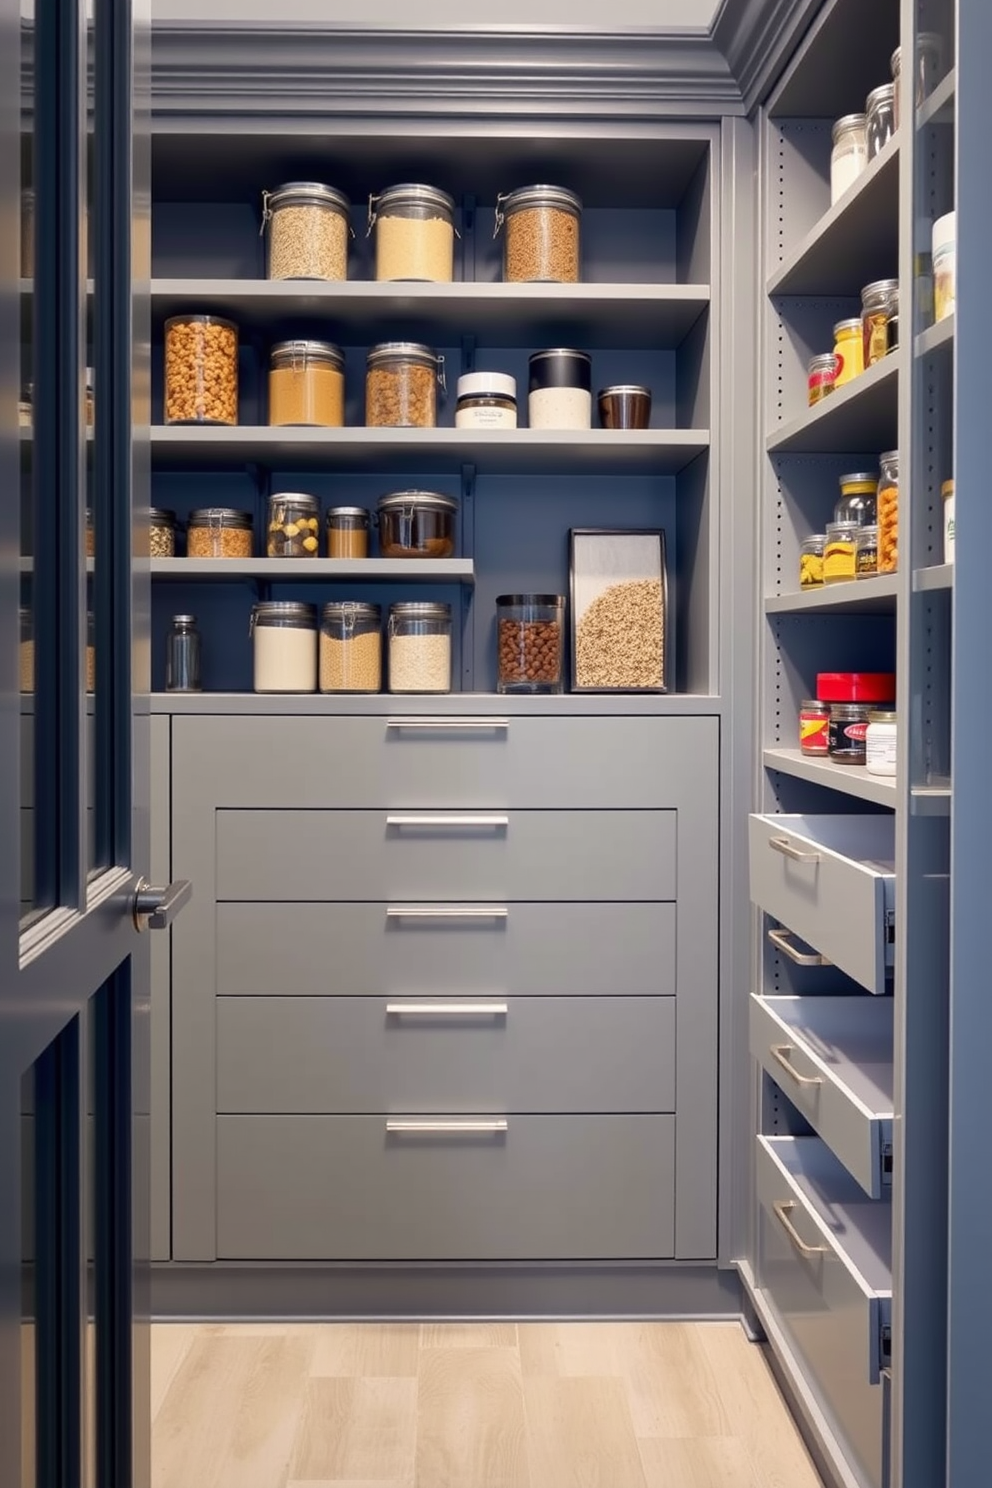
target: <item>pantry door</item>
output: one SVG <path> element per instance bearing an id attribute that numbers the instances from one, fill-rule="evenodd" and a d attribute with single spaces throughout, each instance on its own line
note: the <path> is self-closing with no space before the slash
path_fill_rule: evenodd
<path id="1" fill-rule="evenodd" d="M 141 430 L 147 427 L 147 296 L 132 287 L 148 277 L 136 245 L 149 240 L 134 204 L 146 202 L 146 140 L 134 127 L 148 26 L 136 24 L 130 0 L 0 0 L 0 812 L 0 1485 L 11 1488 L 143 1488 L 148 1481 L 147 1263 L 149 937 L 135 927 L 135 895 L 148 854 L 146 575 L 133 513 L 148 509 Z"/>

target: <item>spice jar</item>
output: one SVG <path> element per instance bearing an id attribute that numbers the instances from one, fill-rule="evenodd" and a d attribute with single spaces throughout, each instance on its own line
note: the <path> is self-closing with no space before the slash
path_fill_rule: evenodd
<path id="1" fill-rule="evenodd" d="M 878 569 L 881 574 L 895 572 L 898 564 L 899 451 L 889 451 L 880 456 L 881 473 L 878 494 L 878 517 L 879 539 Z"/>
<path id="2" fill-rule="evenodd" d="M 838 368 L 834 352 L 813 356 L 808 365 L 808 405 L 812 406 L 818 403 L 833 392 Z"/>
<path id="3" fill-rule="evenodd" d="M 952 211 L 934 222 L 932 232 L 932 253 L 935 321 L 939 322 L 954 311 L 956 302 L 956 212 Z"/>
<path id="4" fill-rule="evenodd" d="M 450 558 L 455 552 L 455 518 L 458 508 L 457 500 L 439 493 L 419 490 L 406 490 L 382 496 L 377 505 L 380 555 L 390 558 Z"/>
<path id="5" fill-rule="evenodd" d="M 406 183 L 389 188 L 378 196 L 370 195 L 368 213 L 368 235 L 375 229 L 375 276 L 377 281 L 409 280 L 435 282 L 452 282 L 454 275 L 455 201 L 450 195 L 429 185 Z"/>
<path id="6" fill-rule="evenodd" d="M 32 612 L 28 607 L 19 607 L 19 689 L 22 694 L 32 694 L 35 689 L 35 648 Z"/>
<path id="7" fill-rule="evenodd" d="M 573 430 L 587 430 L 591 428 L 591 359 L 586 353 L 566 348 L 555 348 L 532 354 L 529 359 L 529 391 L 528 406 L 530 427 L 536 429 Z"/>
<path id="8" fill-rule="evenodd" d="M 941 494 L 943 509 L 943 526 L 944 538 L 943 557 L 945 563 L 953 563 L 955 559 L 955 484 L 952 479 L 943 483 L 941 487 Z"/>
<path id="9" fill-rule="evenodd" d="M 943 57 L 943 39 L 938 33 L 920 32 L 917 36 L 916 65 L 913 93 L 915 106 L 919 107 L 931 93 L 940 77 Z M 891 68 L 894 85 L 894 117 L 896 130 L 900 127 L 901 117 L 900 84 L 902 47 L 896 47 L 891 58 Z"/>
<path id="10" fill-rule="evenodd" d="M 803 755 L 826 757 L 829 750 L 829 728 L 830 706 L 813 698 L 801 701 L 799 716 L 799 736 L 800 750 Z"/>
<path id="11" fill-rule="evenodd" d="M 342 427 L 344 423 L 344 357 L 340 349 L 331 343 L 317 340 L 292 340 L 278 343 L 271 350 L 269 380 L 269 424 L 273 426 L 293 425 L 331 427 Z"/>
<path id="12" fill-rule="evenodd" d="M 825 534 L 814 534 L 805 539 L 800 545 L 800 587 L 804 589 L 822 585 L 824 581 L 824 551 L 826 540 Z"/>
<path id="13" fill-rule="evenodd" d="M 873 524 L 858 527 L 856 538 L 855 565 L 857 578 L 874 577 L 878 570 L 878 526 Z"/>
<path id="14" fill-rule="evenodd" d="M 864 765 L 866 758 L 865 738 L 868 725 L 869 713 L 867 705 L 862 703 L 833 703 L 830 708 L 830 716 L 828 728 L 828 757 L 837 764 L 852 765 Z"/>
<path id="15" fill-rule="evenodd" d="M 833 523 L 827 525 L 823 568 L 825 584 L 853 580 L 856 576 L 856 567 L 855 556 L 857 535 L 860 529 L 856 523 Z"/>
<path id="16" fill-rule="evenodd" d="M 366 396 L 366 426 L 371 427 L 399 427 L 432 428 L 436 426 L 437 408 L 437 387 L 445 388 L 443 358 L 426 345 L 409 342 L 390 342 L 372 346 L 367 357 Z"/>
<path id="17" fill-rule="evenodd" d="M 394 693 L 445 693 L 451 691 L 451 606 L 445 603 L 429 602 L 399 602 L 391 605 L 388 624 L 389 650 L 389 692 Z"/>
<path id="18" fill-rule="evenodd" d="M 497 654 L 498 664 L 497 693 L 558 693 L 562 691 L 563 667 L 564 596 L 533 594 L 511 594 L 497 597 Z"/>
<path id="19" fill-rule="evenodd" d="M 866 368 L 884 359 L 888 351 L 888 322 L 893 309 L 897 310 L 898 280 L 887 279 L 873 282 L 865 286 L 862 291 L 862 320 L 864 344 L 864 364 Z"/>
<path id="20" fill-rule="evenodd" d="M 879 776 L 895 777 L 897 773 L 897 713 L 885 710 L 871 710 L 865 740 L 866 750 L 866 768 L 868 773 Z"/>
<path id="21" fill-rule="evenodd" d="M 458 379 L 455 427 L 480 429 L 501 428 L 515 429 L 517 425 L 516 381 L 513 376 L 492 372 L 477 372 L 463 375 Z"/>
<path id="22" fill-rule="evenodd" d="M 534 185 L 497 196 L 494 237 L 505 228 L 503 264 L 504 282 L 544 282 L 577 283 L 580 276 L 580 239 L 581 201 L 575 194 L 563 188 L 549 185 Z"/>
<path id="23" fill-rule="evenodd" d="M 369 512 L 362 507 L 336 507 L 328 510 L 326 518 L 327 540 L 327 556 L 334 559 L 357 558 L 367 558 L 369 546 Z"/>
<path id="24" fill-rule="evenodd" d="M 835 204 L 854 183 L 868 164 L 867 141 L 867 119 L 865 113 L 854 113 L 838 119 L 833 126 L 830 174 L 831 194 L 831 205 Z"/>
<path id="25" fill-rule="evenodd" d="M 868 161 L 874 160 L 895 133 L 894 95 L 894 84 L 888 83 L 880 86 L 869 93 L 866 103 L 867 129 L 866 129 Z"/>
<path id="26" fill-rule="evenodd" d="M 362 693 L 377 693 L 381 687 L 381 610 L 379 605 L 365 602 L 341 601 L 325 604 L 322 612 L 319 647 L 319 689 L 321 693 L 357 692 Z"/>
<path id="27" fill-rule="evenodd" d="M 253 686 L 256 693 L 307 693 L 315 691 L 317 682 L 317 614 L 315 605 L 291 601 L 268 601 L 255 604 L 252 610 L 250 630 L 254 645 Z"/>
<path id="28" fill-rule="evenodd" d="M 207 423 L 233 425 L 237 423 L 238 407 L 238 330 L 232 322 L 210 315 L 190 315 L 170 318 L 165 325 L 165 423 Z"/>
<path id="29" fill-rule="evenodd" d="M 175 554 L 176 519 L 175 513 L 169 510 L 151 508 L 149 514 L 149 549 L 151 559 L 166 558 L 173 558 Z"/>
<path id="30" fill-rule="evenodd" d="M 174 615 L 166 640 L 166 691 L 198 692 L 202 690 L 201 673 L 201 640 L 195 616 L 188 614 Z"/>
<path id="31" fill-rule="evenodd" d="M 187 557 L 192 558 L 223 558 L 227 559 L 250 558 L 253 553 L 253 521 L 250 513 L 228 508 L 194 509 L 190 514 L 187 530 Z"/>
<path id="32" fill-rule="evenodd" d="M 349 234 L 350 202 L 341 191 L 319 182 L 291 182 L 263 194 L 263 231 L 268 227 L 268 279 L 273 280 L 301 279 L 322 280 L 346 280 Z"/>
<path id="33" fill-rule="evenodd" d="M 871 472 L 857 472 L 839 477 L 841 496 L 834 509 L 834 523 L 852 522 L 861 525 L 872 525 L 876 520 L 876 501 L 879 478 Z"/>
<path id="34" fill-rule="evenodd" d="M 864 371 L 864 346 L 862 320 L 858 317 L 846 319 L 836 324 L 834 328 L 834 353 L 837 368 L 834 380 L 834 390 L 854 379 Z"/>
<path id="35" fill-rule="evenodd" d="M 275 558 L 294 558 L 317 557 L 319 550 L 319 504 L 317 498 L 306 493 L 274 493 L 268 500 L 267 542 L 267 556 Z"/>

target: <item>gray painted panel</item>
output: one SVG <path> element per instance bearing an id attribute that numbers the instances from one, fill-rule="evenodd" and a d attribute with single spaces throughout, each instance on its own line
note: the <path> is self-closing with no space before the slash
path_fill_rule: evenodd
<path id="1" fill-rule="evenodd" d="M 218 1112 L 238 1114 L 452 1114 L 602 1112 L 674 1112 L 675 1001 L 671 998 L 529 998 L 500 1001 L 489 997 L 469 1001 L 353 998 L 224 998 L 217 1003 Z"/>
<path id="2" fill-rule="evenodd" d="M 663 1259 L 673 1252 L 674 1118 L 669 1116 L 512 1116 L 505 1136 L 387 1136 L 383 1117 L 218 1117 L 218 1253 L 225 1259 L 366 1260 L 500 1260 Z"/>
<path id="3" fill-rule="evenodd" d="M 169 1259 L 171 1248 L 171 931 L 151 936 L 151 1032 L 151 1240 L 153 1260 Z M 158 885 L 171 882 L 170 755 L 170 718 L 157 716 L 150 718 L 150 880 Z"/>
<path id="4" fill-rule="evenodd" d="M 676 988 L 676 906 L 672 904 L 514 904 L 505 918 L 439 919 L 388 917 L 386 904 L 221 904 L 216 909 L 217 996 L 375 996 L 389 993 L 411 996 L 549 996 L 674 995 Z"/>

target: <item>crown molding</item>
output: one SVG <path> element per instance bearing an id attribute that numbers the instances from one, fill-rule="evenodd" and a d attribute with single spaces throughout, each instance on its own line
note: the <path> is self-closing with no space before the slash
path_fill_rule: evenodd
<path id="1" fill-rule="evenodd" d="M 737 83 L 747 113 L 767 99 L 817 13 L 823 6 L 825 0 L 723 0 L 712 26 L 711 37 L 716 49 L 723 57 Z"/>

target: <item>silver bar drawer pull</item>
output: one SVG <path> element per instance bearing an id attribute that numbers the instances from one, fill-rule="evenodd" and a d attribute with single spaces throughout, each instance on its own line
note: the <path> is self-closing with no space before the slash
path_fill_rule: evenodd
<path id="1" fill-rule="evenodd" d="M 508 1121 L 504 1118 L 484 1120 L 442 1120 L 394 1118 L 386 1120 L 386 1132 L 390 1134 L 449 1135 L 497 1135 L 508 1132 Z"/>
<path id="2" fill-rule="evenodd" d="M 474 1016 L 485 1017 L 504 1017 L 508 1015 L 508 1002 L 403 1002 L 386 1004 L 386 1014 L 393 1016 L 429 1016 L 452 1017 Z"/>
<path id="3" fill-rule="evenodd" d="M 395 920 L 412 919 L 508 919 L 509 911 L 507 906 L 467 905 L 392 905 L 386 907 L 386 918 Z"/>
<path id="4" fill-rule="evenodd" d="M 509 817 L 504 814 L 449 814 L 445 815 L 425 814 L 406 814 L 402 815 L 386 815 L 386 827 L 403 828 L 480 828 L 498 830 L 509 828 Z"/>
<path id="5" fill-rule="evenodd" d="M 804 851 L 797 847 L 786 837 L 772 837 L 768 839 L 768 844 L 771 849 L 794 861 L 804 863 L 820 863 L 822 855 L 818 852 Z"/>
<path id="6" fill-rule="evenodd" d="M 794 1046 L 786 1044 L 782 1045 L 771 1045 L 769 1051 L 771 1055 L 798 1086 L 819 1086 L 823 1084 L 823 1076 L 806 1076 L 797 1071 L 792 1064 L 789 1056 L 795 1052 Z"/>
<path id="7" fill-rule="evenodd" d="M 800 1255 L 810 1258 L 831 1253 L 831 1248 L 826 1245 L 813 1245 L 803 1240 L 792 1221 L 790 1216 L 796 1207 L 795 1201 L 773 1201 L 773 1207 L 774 1213 L 785 1231 L 792 1245 Z"/>
<path id="8" fill-rule="evenodd" d="M 805 967 L 831 965 L 830 961 L 819 953 L 813 952 L 804 953 L 798 950 L 792 942 L 792 932 L 786 929 L 769 929 L 767 933 L 769 941 L 779 951 L 796 964 Z"/>
<path id="9" fill-rule="evenodd" d="M 392 717 L 387 720 L 386 727 L 393 730 L 429 730 L 434 732 L 495 731 L 503 731 L 509 729 L 509 719 L 504 717 L 444 718 L 429 717 Z"/>

